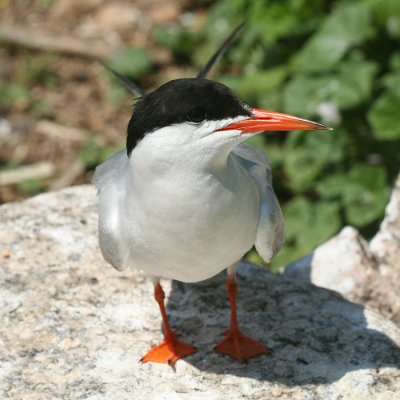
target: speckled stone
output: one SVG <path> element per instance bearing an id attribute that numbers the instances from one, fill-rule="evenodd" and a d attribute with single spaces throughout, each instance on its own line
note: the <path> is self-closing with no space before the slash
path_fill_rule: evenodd
<path id="1" fill-rule="evenodd" d="M 184 400 L 191 399 L 400 399 L 400 329 L 373 311 L 347 301 L 334 292 L 272 274 L 256 266 L 242 264 L 239 270 L 239 319 L 245 333 L 250 333 L 271 348 L 271 354 L 252 359 L 246 364 L 236 363 L 226 356 L 212 352 L 213 346 L 220 340 L 229 320 L 229 311 L 223 275 L 199 284 L 182 284 L 177 282 L 163 281 L 171 323 L 185 340 L 200 348 L 198 353 L 177 362 L 175 369 L 159 364 L 140 364 L 139 360 L 149 347 L 161 340 L 159 312 L 152 296 L 151 282 L 141 273 L 133 271 L 118 272 L 103 262 L 98 246 L 96 232 L 97 219 L 95 190 L 90 186 L 82 186 L 36 197 L 24 202 L 4 205 L 0 209 L 0 398 L 32 400 L 63 399 L 107 400 L 122 399 Z"/>
<path id="2" fill-rule="evenodd" d="M 371 242 L 370 245 L 371 250 L 374 255 L 379 261 L 383 268 L 395 268 L 400 271 L 400 175 L 399 175 L 392 192 L 390 201 L 385 211 L 385 217 L 381 224 L 380 229 Z"/>
<path id="3" fill-rule="evenodd" d="M 368 248 L 368 244 L 358 231 L 351 226 L 347 226 L 338 234 L 318 247 L 311 253 L 287 266 L 283 271 L 285 276 L 292 279 L 310 282 L 318 286 L 336 291 L 349 298 L 354 291 L 365 283 L 370 273 L 374 272 L 375 262 Z"/>
<path id="4" fill-rule="evenodd" d="M 333 238 L 319 246 L 311 253 L 287 266 L 283 271 L 284 276 L 288 278 L 312 283 L 318 286 L 337 291 L 348 300 L 362 304 L 366 303 L 379 310 L 385 316 L 400 324 L 400 190 L 400 174 L 392 192 L 390 201 L 386 208 L 385 217 L 378 232 L 369 244 L 355 228 L 348 226 Z"/>

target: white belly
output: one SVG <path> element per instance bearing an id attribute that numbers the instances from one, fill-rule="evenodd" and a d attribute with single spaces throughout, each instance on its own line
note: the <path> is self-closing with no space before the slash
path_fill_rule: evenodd
<path id="1" fill-rule="evenodd" d="M 239 260 L 254 245 L 259 215 L 259 195 L 254 183 L 241 168 L 235 166 L 230 172 L 230 176 L 222 178 L 206 174 L 188 177 L 184 173 L 171 179 L 152 179 L 152 185 L 147 187 L 146 191 L 134 196 L 135 200 L 126 205 L 125 217 L 122 222 L 124 241 L 127 256 L 125 260 L 126 266 L 142 270 L 150 274 L 186 282 L 200 281 L 209 278 Z"/>

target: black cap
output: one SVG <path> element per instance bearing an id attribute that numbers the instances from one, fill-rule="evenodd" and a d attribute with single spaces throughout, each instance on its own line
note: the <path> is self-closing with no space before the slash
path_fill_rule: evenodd
<path id="1" fill-rule="evenodd" d="M 204 120 L 219 120 L 241 116 L 251 116 L 251 109 L 236 97 L 234 93 L 226 86 L 220 83 L 206 79 L 194 78 L 172 80 L 154 91 L 141 97 L 137 102 L 127 128 L 127 152 L 129 156 L 136 145 L 145 135 L 157 129 L 186 121 L 191 122 L 200 122 Z"/>

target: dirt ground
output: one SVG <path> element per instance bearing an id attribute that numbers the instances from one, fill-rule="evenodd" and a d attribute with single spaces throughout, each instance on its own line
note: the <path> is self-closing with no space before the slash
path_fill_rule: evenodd
<path id="1" fill-rule="evenodd" d="M 133 102 L 132 95 L 120 88 L 117 100 L 111 98 L 118 87 L 97 59 L 108 60 L 121 49 L 132 46 L 145 48 L 149 50 L 153 65 L 151 72 L 143 75 L 138 83 L 142 88 L 147 90 L 167 80 L 192 73 L 190 65 L 177 66 L 171 51 L 154 43 L 153 32 L 156 27 L 190 18 L 190 29 L 200 29 L 204 21 L 204 9 L 190 6 L 187 0 L 168 0 L 161 2 L 153 0 L 120 1 L 88 0 L 83 2 L 79 0 L 0 0 L 0 70 L 0 169 L 10 169 L 22 166 L 31 166 L 44 161 L 51 166 L 49 176 L 25 179 L 13 184 L 0 184 L 0 204 L 25 198 L 39 191 L 58 189 L 64 186 L 89 182 L 94 166 L 88 161 L 81 162 L 83 151 L 90 151 L 92 146 L 103 148 L 123 145 Z M 45 42 L 39 50 L 34 39 L 40 40 L 43 36 L 55 39 L 62 44 L 67 40 L 71 46 L 82 46 L 84 51 L 77 55 L 67 46 L 65 51 L 46 51 L 53 46 Z M 22 33 L 24 45 L 13 37 Z M 99 55 L 91 54 L 97 48 Z M 46 126 L 42 121 L 54 123 Z"/>

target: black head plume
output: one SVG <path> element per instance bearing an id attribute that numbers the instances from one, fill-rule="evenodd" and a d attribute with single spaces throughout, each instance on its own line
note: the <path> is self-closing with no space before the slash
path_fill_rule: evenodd
<path id="1" fill-rule="evenodd" d="M 197 76 L 197 78 L 206 78 L 211 69 L 214 65 L 224 53 L 238 33 L 242 30 L 244 26 L 244 22 L 243 22 L 232 31 L 232 32 L 225 40 L 217 50 L 212 56 L 206 64 L 200 71 Z"/>
<path id="2" fill-rule="evenodd" d="M 116 77 L 135 97 L 140 97 L 144 95 L 145 93 L 141 88 L 128 78 L 115 70 L 107 64 L 104 62 L 100 61 L 102 65 Z"/>
<path id="3" fill-rule="evenodd" d="M 209 73 L 211 69 L 219 59 L 224 53 L 232 42 L 235 37 L 241 32 L 244 26 L 244 22 L 243 22 L 233 30 L 231 34 L 230 34 L 216 51 L 210 58 L 203 68 L 201 69 L 196 77 L 199 78 L 206 78 Z M 135 97 L 142 97 L 145 93 L 141 88 L 127 77 L 123 75 L 116 71 L 106 63 L 101 61 L 102 65 L 114 75 Z"/>

